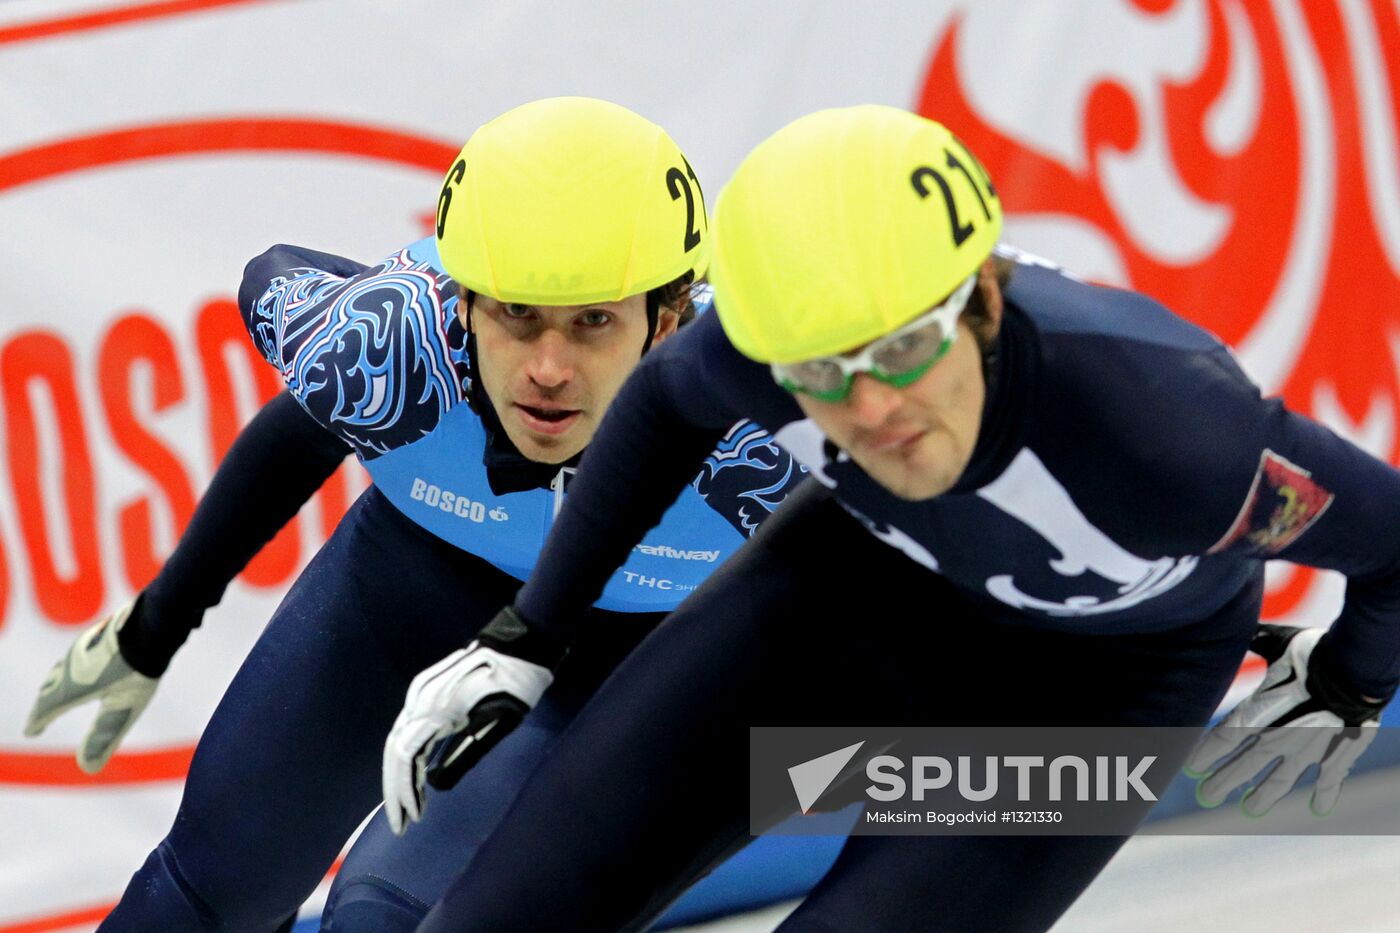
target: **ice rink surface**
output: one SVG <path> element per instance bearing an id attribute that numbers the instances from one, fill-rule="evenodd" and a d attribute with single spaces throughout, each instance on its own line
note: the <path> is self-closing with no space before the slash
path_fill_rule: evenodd
<path id="1" fill-rule="evenodd" d="M 1310 836 L 1141 835 L 1131 840 L 1096 881 L 1054 928 L 1054 933 L 1179 933 L 1225 929 L 1237 933 L 1389 933 L 1400 931 L 1400 809 L 1394 805 L 1400 768 L 1389 768 L 1349 779 L 1336 813 L 1326 818 L 1326 830 L 1338 835 Z M 795 901 L 732 919 L 685 928 L 688 933 L 770 933 L 796 905 Z M 1317 820 L 1305 811 L 1305 798 L 1296 791 L 1265 819 L 1279 821 L 1279 827 L 1303 824 L 1316 832 Z M 1164 820 L 1159 829 L 1185 832 L 1211 818 L 1209 813 Z"/>
<path id="2" fill-rule="evenodd" d="M 1272 835 L 1187 835 L 1213 817 L 1206 811 L 1149 825 L 1150 833 L 1132 838 L 1105 871 L 1053 929 L 1053 933 L 1196 933 L 1201 930 L 1227 930 L 1239 933 L 1395 933 L 1400 928 L 1400 772 L 1400 765 L 1350 777 L 1337 810 L 1322 823 L 1306 812 L 1306 796 L 1295 791 L 1264 819 Z M 795 900 L 729 919 L 680 928 L 674 933 L 771 933 L 798 904 Z M 295 933 L 314 933 L 329 884 L 324 884 L 303 910 Z M 1315 834 L 1321 827 L 1331 835 L 1277 835 L 1300 825 Z M 69 926 L 53 933 L 91 933 L 92 924 Z"/>

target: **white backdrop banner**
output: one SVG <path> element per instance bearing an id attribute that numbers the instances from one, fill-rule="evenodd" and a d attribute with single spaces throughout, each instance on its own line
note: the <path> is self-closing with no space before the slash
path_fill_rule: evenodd
<path id="1" fill-rule="evenodd" d="M 474 126 L 515 105 L 543 96 L 582 94 L 615 99 L 669 128 L 713 196 L 748 149 L 787 121 L 821 107 L 876 101 L 916 109 L 949 124 L 989 168 L 1008 210 L 1007 240 L 1093 279 L 1138 287 L 1223 336 L 1264 388 L 1395 463 L 1400 382 L 1400 184 L 1395 89 L 1400 82 L 1400 6 L 1390 0 L 1006 0 L 894 2 L 469 2 L 465 0 L 0 0 L 0 615 L 0 933 L 77 929 L 99 918 L 170 822 L 193 745 L 225 685 L 285 588 L 366 480 L 357 466 L 344 469 L 246 572 L 173 665 L 157 699 L 105 773 L 87 778 L 71 759 L 87 717 L 74 713 L 35 742 L 19 734 L 35 689 L 78 629 L 134 594 L 154 574 L 238 428 L 279 385 L 244 336 L 232 301 L 243 263 L 274 242 L 293 242 L 370 262 L 429 232 L 441 176 Z M 1281 565 L 1271 569 L 1267 616 L 1325 623 L 1337 604 L 1339 580 Z"/>

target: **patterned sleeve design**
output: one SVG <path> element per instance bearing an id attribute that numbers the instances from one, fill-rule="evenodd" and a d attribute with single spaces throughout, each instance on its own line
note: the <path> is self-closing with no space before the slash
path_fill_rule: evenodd
<path id="1" fill-rule="evenodd" d="M 708 505 L 724 517 L 744 536 L 751 536 L 791 490 L 806 474 L 805 469 L 796 463 L 787 452 L 773 444 L 770 433 L 753 422 L 741 421 L 734 425 L 707 458 L 693 483 L 694 488 L 704 497 Z"/>
<path id="2" fill-rule="evenodd" d="M 446 411 L 464 399 L 468 380 L 464 331 L 455 317 L 456 295 L 454 282 L 425 263 L 414 263 L 405 249 L 355 277 L 345 278 L 312 268 L 289 268 L 268 279 L 268 287 L 247 312 L 247 325 L 259 350 L 281 373 L 291 392 L 316 420 L 354 445 L 363 458 L 372 458 L 429 434 Z"/>

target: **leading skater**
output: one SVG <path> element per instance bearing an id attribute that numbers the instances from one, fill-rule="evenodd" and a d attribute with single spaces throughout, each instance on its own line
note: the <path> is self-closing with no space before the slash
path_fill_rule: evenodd
<path id="1" fill-rule="evenodd" d="M 816 477 L 628 658 L 580 713 L 422 931 L 637 931 L 704 866 L 748 840 L 747 727 L 764 724 L 1204 726 L 1220 701 L 1257 629 L 1265 559 L 1278 557 L 1347 574 L 1346 602 L 1330 631 L 1266 629 L 1257 644 L 1274 658 L 1263 685 L 1237 718 L 1251 730 L 1295 720 L 1316 729 L 1272 728 L 1259 739 L 1276 770 L 1244 801 L 1247 812 L 1263 813 L 1309 765 L 1321 765 L 1312 806 L 1325 813 L 1400 678 L 1400 473 L 1257 391 L 1218 340 L 1138 293 L 1089 285 L 998 245 L 1003 209 L 979 161 L 941 124 L 886 107 L 856 107 L 802 117 L 760 145 L 739 168 L 716 207 L 715 310 L 639 365 L 605 419 L 535 573 L 488 630 L 511 631 L 516 641 L 475 642 L 433 669 L 433 682 L 413 691 L 386 748 L 386 806 L 413 815 L 413 724 L 426 719 L 480 735 L 506 726 L 481 698 L 504 693 L 534 703 L 561 648 L 593 627 L 581 613 L 640 536 L 658 520 L 728 423 L 742 416 L 762 425 Z M 1122 845 L 1119 837 L 861 837 L 854 838 L 782 931 L 1027 931 L 1048 929 Z M 1252 775 L 1211 765 L 1229 747 L 1208 749 L 1201 795 L 1212 802 Z"/>

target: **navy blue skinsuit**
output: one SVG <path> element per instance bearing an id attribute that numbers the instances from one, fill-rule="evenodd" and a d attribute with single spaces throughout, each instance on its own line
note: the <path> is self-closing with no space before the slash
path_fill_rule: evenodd
<path id="1" fill-rule="evenodd" d="M 512 596 L 534 563 L 573 469 L 528 462 L 509 442 L 482 392 L 473 397 L 468 341 L 455 313 L 457 295 L 429 240 L 407 247 L 370 269 L 296 247 L 275 247 L 248 265 L 239 303 L 258 348 L 280 369 L 297 403 L 341 441 L 299 444 L 322 479 L 350 444 L 375 479 L 291 589 L 230 686 L 198 745 L 175 825 L 133 878 L 102 930 L 284 930 L 355 828 L 380 800 L 380 759 L 385 737 L 413 675 L 467 642 Z M 389 850 L 386 821 L 376 816 L 348 859 L 328 907 L 326 923 L 337 931 L 411 929 L 503 811 L 515 789 L 597 684 L 661 617 L 746 539 L 802 474 L 754 425 L 736 424 L 717 444 L 678 507 L 638 546 L 596 605 L 597 633 L 560 668 L 555 695 L 451 794 L 430 794 L 422 832 Z M 223 577 L 181 587 L 164 575 L 147 591 L 143 666 L 157 674 L 207 606 L 214 604 L 235 567 L 218 561 Z M 260 519 L 221 514 L 225 504 L 204 506 L 205 516 L 241 528 L 239 554 L 275 529 Z M 281 398 L 259 416 L 258 427 L 281 437 L 305 433 Z M 262 472 L 279 517 L 295 510 L 276 477 Z M 244 502 L 249 515 L 261 512 L 261 502 Z M 287 484 L 309 495 L 304 478 Z"/>
<path id="2" fill-rule="evenodd" d="M 643 363 L 628 381 L 593 442 L 540 562 L 516 601 L 524 618 L 565 638 L 590 626 L 579 614 L 627 548 L 656 519 L 724 425 L 741 416 L 762 425 L 813 474 L 760 531 L 630 655 L 572 723 L 468 868 L 419 929 L 431 931 L 637 930 L 706 865 L 747 842 L 747 727 L 779 724 L 1204 725 L 1225 692 L 1256 626 L 1266 557 L 1340 570 L 1349 577 L 1344 610 L 1313 656 L 1362 692 L 1388 697 L 1400 676 L 1400 546 L 1392 527 L 1400 508 L 1400 474 L 1274 400 L 1263 400 L 1220 342 L 1139 294 L 1087 285 L 1018 253 L 1017 261 L 997 342 L 986 357 L 988 399 L 971 463 L 952 490 L 933 499 L 908 503 L 888 493 L 827 440 L 763 367 L 739 355 L 712 314 Z M 1114 837 L 862 837 L 851 838 L 835 865 L 782 931 L 1042 930 L 1048 928 L 1122 844 Z M 643 471 L 620 454 L 642 437 L 661 442 Z M 528 843 L 548 833 L 546 850 Z"/>

